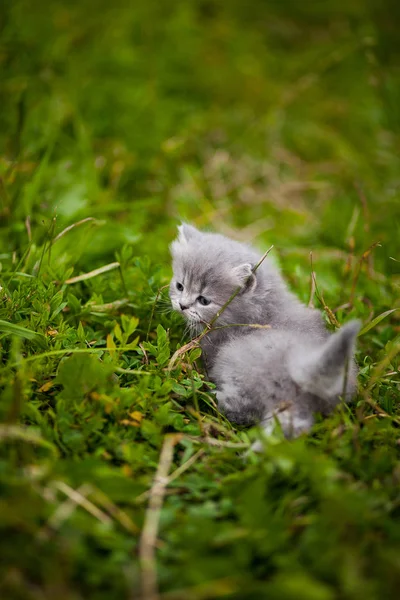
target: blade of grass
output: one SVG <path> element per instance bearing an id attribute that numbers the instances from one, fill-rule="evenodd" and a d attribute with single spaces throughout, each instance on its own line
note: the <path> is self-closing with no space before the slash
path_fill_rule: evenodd
<path id="1" fill-rule="evenodd" d="M 0 320 L 0 331 L 8 334 L 15 335 L 21 338 L 34 342 L 42 348 L 46 348 L 46 340 L 43 335 L 26 328 L 4 320 Z"/>
<path id="2" fill-rule="evenodd" d="M 374 327 L 377 325 L 384 319 L 391 314 L 395 312 L 400 309 L 400 308 L 396 308 L 389 310 L 382 313 L 376 317 L 370 322 L 366 324 L 364 328 L 362 328 L 358 335 L 358 337 L 362 336 L 363 335 L 369 331 Z"/>

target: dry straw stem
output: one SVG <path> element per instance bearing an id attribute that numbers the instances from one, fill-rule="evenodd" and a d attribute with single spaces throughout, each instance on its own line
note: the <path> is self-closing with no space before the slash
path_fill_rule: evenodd
<path id="1" fill-rule="evenodd" d="M 142 600 L 160 600 L 157 581 L 156 548 L 157 537 L 161 511 L 168 481 L 168 474 L 173 458 L 173 451 L 175 446 L 179 441 L 183 437 L 179 434 L 165 436 L 156 474 L 150 492 L 150 496 L 139 544 L 139 559 L 141 575 L 141 584 Z"/>
<path id="2" fill-rule="evenodd" d="M 77 490 L 75 490 L 69 486 L 65 482 L 59 481 L 55 481 L 53 484 L 55 488 L 56 488 L 62 492 L 67 496 L 75 503 L 79 505 L 83 508 L 102 523 L 107 525 L 112 523 L 112 519 L 104 512 L 96 506 Z"/>
<path id="3" fill-rule="evenodd" d="M 364 417 L 364 421 L 365 420 L 374 416 L 375 416 L 383 418 L 387 418 L 398 425 L 400 425 L 400 420 L 386 412 L 384 409 L 370 398 L 366 396 L 365 401 L 372 409 L 373 409 L 376 414 L 377 415 L 369 415 L 368 417 Z"/>
<path id="4" fill-rule="evenodd" d="M 205 450 L 202 448 L 191 457 L 183 464 L 179 467 L 168 477 L 167 476 L 166 485 L 168 485 L 177 478 L 194 464 L 198 458 L 204 454 Z M 151 495 L 151 490 L 148 490 L 136 497 L 135 502 L 137 505 L 148 499 Z"/>
<path id="5" fill-rule="evenodd" d="M 368 261 L 372 251 L 376 248 L 380 246 L 380 242 L 378 241 L 370 245 L 363 253 L 357 263 L 355 269 L 350 296 L 349 302 L 352 307 L 354 300 L 356 288 L 361 271 L 363 263 L 366 262 L 368 266 Z M 369 271 L 371 265 L 369 263 Z"/>
<path id="6" fill-rule="evenodd" d="M 81 225 L 89 222 L 93 222 L 95 224 L 100 224 L 105 223 L 97 220 L 93 217 L 88 217 L 79 221 L 68 226 L 53 238 L 52 243 L 53 244 L 56 242 L 70 231 L 75 228 Z"/>
<path id="7" fill-rule="evenodd" d="M 100 520 L 106 523 L 111 523 L 110 517 L 114 518 L 120 525 L 130 533 L 136 535 L 139 533 L 139 529 L 129 516 L 110 500 L 106 494 L 91 484 L 85 483 L 75 490 L 72 489 L 63 482 L 54 482 L 52 487 L 61 490 L 68 496 L 67 500 L 61 503 L 50 517 L 47 523 L 52 529 L 59 529 L 65 520 L 69 519 L 75 510 L 77 506 L 81 506 L 97 518 L 102 517 Z M 88 499 L 89 494 L 107 511 L 108 515 L 96 506 Z M 41 531 L 42 536 L 44 530 Z"/>
<path id="8" fill-rule="evenodd" d="M 315 308 L 313 300 L 315 295 L 316 289 L 316 275 L 314 271 L 312 271 L 311 274 L 311 279 L 310 294 L 310 298 L 308 303 L 308 307 L 313 308 Z"/>
<path id="9" fill-rule="evenodd" d="M 196 443 L 203 443 L 212 446 L 224 448 L 241 449 L 248 448 L 250 444 L 243 442 L 234 442 L 224 441 L 209 437 L 200 437 L 185 435 L 184 438 Z"/>
<path id="10" fill-rule="evenodd" d="M 94 498 L 108 513 L 112 517 L 125 529 L 130 533 L 136 535 L 140 532 L 139 528 L 132 520 L 126 512 L 121 509 L 115 504 L 111 500 L 104 492 L 97 488 L 91 485 L 92 489 L 91 492 Z"/>
<path id="11" fill-rule="evenodd" d="M 168 371 L 171 371 L 178 358 L 185 353 L 198 346 L 202 338 L 209 333 L 218 328 L 213 328 L 214 324 L 234 299 L 242 290 L 244 286 L 238 286 L 237 288 L 221 308 L 217 312 L 210 322 L 211 323 L 206 324 L 206 328 L 201 333 L 201 334 L 177 350 L 172 357 L 168 366 Z M 252 269 L 251 274 L 247 279 L 246 282 L 247 283 L 260 266 L 274 247 L 273 244 L 263 255 Z M 269 326 L 254 324 L 230 324 L 225 327 L 243 326 L 261 328 L 268 328 Z"/>
<path id="12" fill-rule="evenodd" d="M 115 269 L 120 267 L 120 262 L 114 262 L 109 264 L 108 264 L 94 270 L 69 279 L 64 282 L 66 284 L 72 284 L 90 279 L 95 277 L 101 274 Z"/>
<path id="13" fill-rule="evenodd" d="M 117 312 L 121 308 L 125 306 L 129 303 L 129 298 L 122 298 L 122 299 L 107 303 L 103 304 L 91 304 L 89 303 L 85 305 L 85 309 L 87 309 L 92 313 L 102 313 Z"/>
<path id="14" fill-rule="evenodd" d="M 74 512 L 78 504 L 76 500 L 76 496 L 72 497 L 68 496 L 66 500 L 60 504 L 54 512 L 49 518 L 46 524 L 53 529 L 57 530 Z M 85 483 L 75 490 L 75 494 L 81 497 L 86 499 L 87 495 L 91 492 L 92 488 L 90 484 Z M 39 533 L 43 534 L 43 530 Z"/>
<path id="15" fill-rule="evenodd" d="M 316 276 L 315 272 L 313 268 L 313 256 L 311 251 L 310 254 L 311 271 L 312 283 L 312 296 L 309 298 L 311 303 L 314 293 L 318 300 L 322 306 L 329 319 L 330 323 L 336 327 L 341 327 L 333 312 L 327 305 L 322 295 L 319 290 L 317 285 Z"/>

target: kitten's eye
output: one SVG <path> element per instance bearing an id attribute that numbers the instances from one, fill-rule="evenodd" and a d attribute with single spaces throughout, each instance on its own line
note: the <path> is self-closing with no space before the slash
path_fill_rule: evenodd
<path id="1" fill-rule="evenodd" d="M 201 305 L 206 306 L 210 304 L 211 302 L 212 301 L 208 299 L 203 296 L 199 296 L 197 299 L 197 300 Z"/>
<path id="2" fill-rule="evenodd" d="M 183 291 L 184 287 L 183 284 L 182 284 L 179 282 L 177 282 L 176 285 L 177 290 L 179 291 Z"/>

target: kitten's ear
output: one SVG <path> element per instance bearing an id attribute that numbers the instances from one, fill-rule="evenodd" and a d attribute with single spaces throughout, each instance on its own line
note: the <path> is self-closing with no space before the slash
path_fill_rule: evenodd
<path id="1" fill-rule="evenodd" d="M 200 232 L 194 227 L 186 223 L 182 223 L 178 228 L 178 238 L 179 242 L 183 243 L 187 243 L 200 235 Z"/>
<path id="2" fill-rule="evenodd" d="M 290 373 L 295 382 L 304 390 L 316 395 L 320 398 L 331 399 L 343 396 L 348 399 L 355 393 L 356 383 L 356 370 L 353 360 L 356 338 L 361 326 L 361 321 L 355 320 L 348 323 L 337 332 L 330 336 L 327 341 L 317 348 L 308 352 L 296 352 L 291 355 L 289 366 Z"/>
<path id="3" fill-rule="evenodd" d="M 257 281 L 256 276 L 253 272 L 253 266 L 249 263 L 245 263 L 240 265 L 233 268 L 233 274 L 237 284 L 244 287 L 246 291 L 253 291 L 257 285 Z"/>
<path id="4" fill-rule="evenodd" d="M 182 223 L 178 228 L 178 237 L 174 240 L 170 246 L 170 250 L 173 257 L 176 258 L 186 251 L 185 247 L 188 243 L 188 242 L 201 235 L 201 232 L 194 227 L 186 223 Z"/>

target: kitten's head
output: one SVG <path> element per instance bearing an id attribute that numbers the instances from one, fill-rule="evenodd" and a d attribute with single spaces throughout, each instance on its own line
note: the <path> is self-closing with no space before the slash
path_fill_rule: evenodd
<path id="1" fill-rule="evenodd" d="M 257 277 L 251 272 L 257 260 L 257 256 L 250 248 L 217 234 L 200 232 L 196 228 L 183 223 L 178 229 L 178 237 L 171 245 L 171 252 L 173 260 L 173 275 L 170 286 L 170 296 L 173 308 L 184 316 L 194 328 L 200 330 L 204 328 L 204 324 L 209 323 L 236 290 L 241 287 L 241 291 L 224 311 L 217 323 L 221 324 L 236 323 L 240 313 L 240 307 L 245 302 L 255 293 L 257 286 Z"/>

